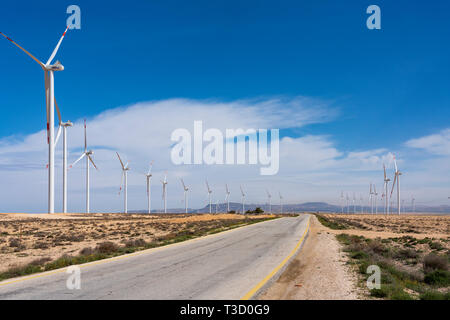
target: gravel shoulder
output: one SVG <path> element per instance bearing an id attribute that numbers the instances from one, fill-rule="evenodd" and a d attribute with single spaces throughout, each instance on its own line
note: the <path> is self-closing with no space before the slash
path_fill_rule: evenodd
<path id="1" fill-rule="evenodd" d="M 356 275 L 346 263 L 349 259 L 343 251 L 341 244 L 336 240 L 335 235 L 320 223 L 315 216 L 311 216 L 311 221 L 309 234 L 303 247 L 276 282 L 259 295 L 258 299 L 265 300 L 347 300 L 364 299 L 364 295 L 361 288 L 357 287 L 358 280 Z"/>

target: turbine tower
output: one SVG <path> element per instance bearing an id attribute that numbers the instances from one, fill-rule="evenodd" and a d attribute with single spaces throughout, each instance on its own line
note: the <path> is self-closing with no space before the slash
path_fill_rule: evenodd
<path id="1" fill-rule="evenodd" d="M 207 179 L 205 181 L 206 183 L 208 195 L 209 201 L 209 212 L 211 215 L 212 211 L 212 202 L 211 197 L 212 191 L 209 186 Z"/>
<path id="2" fill-rule="evenodd" d="M 188 186 L 187 188 L 182 178 L 180 178 L 183 188 L 184 192 L 185 211 L 186 215 L 188 212 L 188 201 L 187 194 L 189 190 Z"/>
<path id="3" fill-rule="evenodd" d="M 387 215 L 389 212 L 389 200 L 388 189 L 388 185 L 390 180 L 387 176 L 386 172 L 386 168 L 384 164 L 383 163 L 384 177 L 384 186 L 385 204 L 385 214 Z"/>
<path id="4" fill-rule="evenodd" d="M 227 204 L 227 214 L 230 210 L 229 203 L 230 192 L 228 188 L 228 186 L 226 183 L 226 195 L 225 200 Z"/>
<path id="5" fill-rule="evenodd" d="M 397 207 L 398 215 L 402 214 L 401 213 L 401 206 L 400 187 L 400 175 L 402 175 L 397 166 L 396 159 L 395 154 L 393 159 L 394 161 L 395 170 L 394 175 L 394 179 L 391 192 L 391 197 L 394 190 L 395 185 L 397 184 Z"/>
<path id="6" fill-rule="evenodd" d="M 168 185 L 167 178 L 167 173 L 166 171 L 164 178 L 164 180 L 159 180 L 161 181 L 163 190 L 162 191 L 162 195 L 164 207 L 164 213 L 167 213 L 167 183 Z"/>
<path id="7" fill-rule="evenodd" d="M 347 192 L 346 195 L 346 200 L 347 210 L 347 214 L 349 214 L 349 197 Z"/>
<path id="8" fill-rule="evenodd" d="M 284 212 L 283 211 L 283 206 L 282 202 L 283 198 L 280 192 L 279 191 L 280 206 L 280 213 Z"/>
<path id="9" fill-rule="evenodd" d="M 410 197 L 412 198 L 411 201 L 412 212 L 415 212 L 415 201 L 416 199 L 412 196 Z"/>
<path id="10" fill-rule="evenodd" d="M 86 213 L 90 213 L 90 195 L 89 191 L 90 187 L 89 172 L 89 162 L 91 162 L 95 169 L 98 170 L 97 166 L 95 164 L 92 159 L 93 151 L 87 149 L 87 141 L 86 124 L 86 120 L 84 120 L 84 150 L 83 154 L 68 168 L 71 168 L 84 157 L 86 157 Z"/>
<path id="11" fill-rule="evenodd" d="M 60 121 L 60 129 L 62 126 L 63 130 L 63 213 L 67 213 L 67 170 L 68 172 L 67 163 L 67 129 L 68 127 L 72 127 L 73 125 L 70 121 L 64 122 L 64 123 Z M 56 140 L 57 142 L 59 136 L 57 134 L 57 138 Z M 56 100 L 55 103 L 56 105 Z"/>
<path id="12" fill-rule="evenodd" d="M 267 189 L 266 190 L 267 195 L 268 197 L 269 211 L 270 215 L 272 213 L 271 206 L 271 195 Z"/>
<path id="13" fill-rule="evenodd" d="M 124 192 L 124 213 L 127 213 L 127 174 L 130 168 L 128 166 L 128 161 L 126 165 L 124 165 L 118 153 L 117 151 L 116 153 L 117 155 L 121 165 L 122 169 L 121 183 L 119 191 L 119 196 L 122 189 L 122 185 L 123 186 Z"/>
<path id="14" fill-rule="evenodd" d="M 241 195 L 242 207 L 242 213 L 245 214 L 245 196 L 246 196 L 241 185 L 240 186 Z"/>
<path id="15" fill-rule="evenodd" d="M 54 213 L 54 167 L 55 169 L 54 160 L 55 143 L 54 134 L 54 110 L 55 106 L 54 89 L 54 71 L 64 71 L 64 67 L 58 60 L 53 64 L 51 64 L 60 47 L 62 41 L 69 27 L 67 27 L 57 44 L 51 55 L 45 64 L 43 63 L 22 47 L 10 38 L 1 32 L 0 34 L 20 49 L 40 65 L 44 72 L 45 78 L 46 109 L 47 124 L 46 126 L 47 132 L 47 140 L 49 149 L 48 156 L 48 213 Z"/>
<path id="16" fill-rule="evenodd" d="M 353 212 L 355 215 L 356 211 L 356 196 L 354 191 L 353 194 L 353 201 L 352 199 L 353 204 L 353 208 L 354 210 Z"/>
<path id="17" fill-rule="evenodd" d="M 153 159 L 150 163 L 149 170 L 147 174 L 146 175 L 147 189 L 148 207 L 148 212 L 150 215 L 151 211 L 151 181 L 152 173 L 151 173 L 154 160 L 153 162 Z"/>
<path id="18" fill-rule="evenodd" d="M 341 191 L 341 214 L 343 214 L 344 210 L 344 201 L 345 203 L 343 191 Z"/>
<path id="19" fill-rule="evenodd" d="M 361 193 L 360 196 L 360 213 L 362 214 L 364 213 L 363 206 L 363 197 Z"/>

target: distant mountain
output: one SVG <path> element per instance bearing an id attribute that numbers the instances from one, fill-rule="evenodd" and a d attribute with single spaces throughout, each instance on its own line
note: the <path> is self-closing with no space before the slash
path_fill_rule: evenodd
<path id="1" fill-rule="evenodd" d="M 341 206 L 334 205 L 323 202 L 305 202 L 307 203 L 295 204 L 283 204 L 283 213 L 308 212 L 336 212 L 340 213 L 342 210 Z M 430 206 L 417 205 L 415 212 L 420 213 L 427 213 L 450 214 L 450 205 Z M 270 211 L 267 204 L 245 204 L 245 211 L 249 210 L 253 210 L 258 206 L 266 212 Z M 197 209 L 188 208 L 188 213 L 209 213 L 209 205 L 204 206 L 205 207 Z M 242 203 L 230 202 L 230 210 L 233 210 L 238 213 L 242 213 Z M 171 208 L 167 210 L 170 213 L 185 213 L 185 208 Z M 280 204 L 272 204 L 272 213 L 280 213 Z M 226 212 L 226 203 L 220 203 L 217 212 Z M 367 213 L 371 212 L 371 208 L 365 205 L 362 209 L 363 212 Z M 378 206 L 378 213 L 382 213 L 384 210 L 384 206 L 380 204 Z M 403 212 L 412 212 L 412 207 L 406 206 Z M 348 209 L 348 213 L 354 213 L 354 208 L 351 204 Z M 357 213 L 361 213 L 361 207 L 357 204 L 355 207 Z M 129 211 L 135 213 L 143 213 L 148 212 L 145 210 Z M 216 205 L 212 204 L 212 213 L 216 213 Z M 152 210 L 152 213 L 160 213 L 162 210 Z M 347 208 L 345 205 L 342 212 L 347 213 Z M 390 210 L 396 212 L 395 207 Z"/>

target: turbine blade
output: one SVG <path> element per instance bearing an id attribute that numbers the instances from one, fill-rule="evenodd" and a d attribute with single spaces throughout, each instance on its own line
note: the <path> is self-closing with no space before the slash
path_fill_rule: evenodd
<path id="1" fill-rule="evenodd" d="M 117 155 L 122 167 L 122 169 L 125 169 L 124 165 L 121 159 L 119 154 L 118 153 L 117 151 L 116 153 Z"/>
<path id="2" fill-rule="evenodd" d="M 56 101 L 56 99 L 54 99 L 54 103 L 57 113 L 59 120 L 60 125 L 62 122 L 62 120 L 60 110 Z"/>
<path id="3" fill-rule="evenodd" d="M 87 136 L 86 123 L 86 119 L 84 119 L 84 139 L 85 153 L 87 150 Z"/>
<path id="4" fill-rule="evenodd" d="M 97 171 L 98 169 L 97 167 L 90 156 L 88 154 L 88 158 L 95 168 Z"/>
<path id="5" fill-rule="evenodd" d="M 0 34 L 15 45 L 29 56 L 34 60 L 44 69 L 45 69 L 45 65 L 35 57 L 29 52 L 22 47 L 10 38 L 1 32 L 0 33 Z"/>
<path id="6" fill-rule="evenodd" d="M 124 177 L 124 171 L 122 171 L 121 178 L 120 186 L 119 188 L 119 192 L 118 194 L 120 195 L 123 185 Z"/>
<path id="7" fill-rule="evenodd" d="M 68 27 L 67 26 L 63 34 L 57 44 L 51 55 L 48 60 L 46 64 L 48 66 L 51 62 L 55 56 L 57 52 L 58 51 L 62 41 L 65 36 L 66 33 L 68 29 Z"/>
<path id="8" fill-rule="evenodd" d="M 46 116 L 47 124 L 46 128 L 47 132 L 47 142 L 49 145 L 49 80 L 48 73 L 49 72 L 45 71 L 45 86 L 46 104 Z"/>
<path id="9" fill-rule="evenodd" d="M 55 144 L 54 142 L 55 146 L 56 146 L 60 136 L 62 129 L 61 123 L 58 128 L 57 134 L 55 140 Z"/>
<path id="10" fill-rule="evenodd" d="M 394 175 L 394 180 L 392 185 L 392 189 L 390 194 L 391 198 L 392 196 L 396 182 L 397 182 L 397 174 Z"/>
<path id="11" fill-rule="evenodd" d="M 78 162 L 87 154 L 85 153 L 83 153 L 76 161 L 69 166 L 69 170 L 71 168 Z"/>

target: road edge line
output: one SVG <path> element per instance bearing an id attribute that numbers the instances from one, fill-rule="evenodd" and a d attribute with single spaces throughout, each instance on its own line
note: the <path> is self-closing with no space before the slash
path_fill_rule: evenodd
<path id="1" fill-rule="evenodd" d="M 309 231 L 311 215 L 309 216 L 306 228 L 302 236 L 295 247 L 285 259 L 274 269 L 262 280 L 254 287 L 239 300 L 249 300 L 253 297 L 283 268 L 294 256 L 298 252 L 302 245 Z"/>

